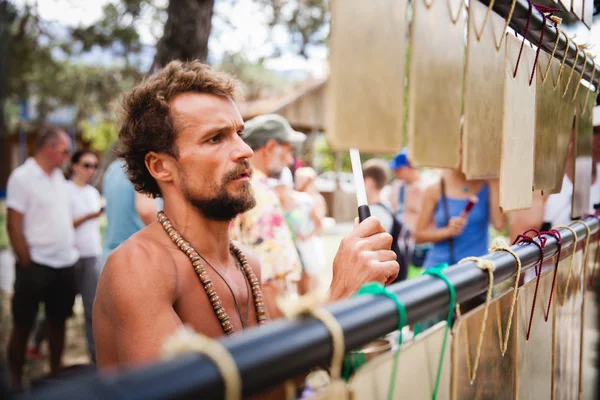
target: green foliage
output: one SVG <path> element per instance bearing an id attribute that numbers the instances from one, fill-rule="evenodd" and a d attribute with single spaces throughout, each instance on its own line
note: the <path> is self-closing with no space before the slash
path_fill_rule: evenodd
<path id="1" fill-rule="evenodd" d="M 117 129 L 115 123 L 105 122 L 101 122 L 97 124 L 92 124 L 86 121 L 84 121 L 79 125 L 83 132 L 83 138 L 90 143 L 90 147 L 97 152 L 103 152 L 107 151 L 117 138 Z"/>
<path id="2" fill-rule="evenodd" d="M 249 62 L 242 53 L 229 53 L 224 55 L 223 60 L 214 68 L 216 69 L 231 74 L 241 81 L 244 87 L 244 96 L 247 101 L 253 100 L 259 98 L 265 98 L 282 92 L 292 87 L 293 83 L 277 74 L 273 71 L 266 68 L 261 60 L 256 63 Z"/>
<path id="3" fill-rule="evenodd" d="M 314 148 L 315 152 L 316 166 L 315 164 L 316 169 L 323 172 L 328 171 L 335 171 L 335 157 L 334 153 L 330 148 L 324 135 L 320 135 L 315 141 Z M 341 171 L 346 172 L 351 172 L 352 170 L 350 156 L 348 152 L 340 152 L 341 162 Z M 372 158 L 378 158 L 388 160 L 393 156 L 368 153 L 361 153 L 361 159 L 363 162 Z"/>
<path id="4" fill-rule="evenodd" d="M 282 27 L 288 31 L 290 35 L 290 40 L 295 52 L 307 58 L 307 47 L 310 45 L 326 44 L 328 34 L 330 13 L 328 0 L 255 0 L 259 3 L 261 3 L 270 14 L 269 26 L 273 28 L 278 26 Z M 281 49 L 276 49 L 275 55 L 281 54 Z"/>
<path id="5" fill-rule="evenodd" d="M 159 6 L 152 0 L 120 0 L 108 3 L 103 8 L 103 15 L 99 20 L 87 27 L 81 26 L 72 30 L 68 51 L 74 53 L 88 52 L 97 46 L 110 51 L 121 58 L 126 64 L 130 64 L 130 57 L 142 51 L 142 44 L 140 40 L 140 35 L 134 23 L 145 14 L 149 14 L 151 19 L 162 26 L 166 17 L 164 8 Z"/>
<path id="6" fill-rule="evenodd" d="M 6 208 L 3 200 L 0 203 L 0 249 L 8 248 L 9 246 L 9 241 L 7 229 L 6 224 Z"/>
<path id="7" fill-rule="evenodd" d="M 27 5 L 21 8 L 9 7 L 9 47 L 8 51 L 9 71 L 7 82 L 7 92 L 2 94 L 7 102 L 4 111 L 9 111 L 22 100 L 35 101 L 39 122 L 43 121 L 52 111 L 65 106 L 76 107 L 75 124 L 94 116 L 100 119 L 113 119 L 113 114 L 110 106 L 122 91 L 130 89 L 144 75 L 130 59 L 141 50 L 139 35 L 134 27 L 133 22 L 150 2 L 149 0 L 121 0 L 120 2 L 110 3 L 105 6 L 103 17 L 96 23 L 89 26 L 72 29 L 70 36 L 65 38 L 64 34 L 53 24 L 40 18 L 35 7 Z M 110 49 L 114 57 L 111 66 L 88 65 L 79 61 L 79 56 L 95 47 Z"/>

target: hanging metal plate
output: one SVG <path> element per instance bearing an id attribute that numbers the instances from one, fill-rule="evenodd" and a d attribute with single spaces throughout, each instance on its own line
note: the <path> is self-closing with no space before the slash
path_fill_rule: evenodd
<path id="1" fill-rule="evenodd" d="M 329 145 L 334 151 L 346 151 L 350 148 L 356 148 L 364 152 L 393 154 L 400 150 L 403 144 L 402 134 L 404 119 L 406 36 L 407 31 L 406 14 L 406 2 L 402 0 L 375 0 L 367 2 L 360 0 L 331 1 L 330 56 L 330 75 L 328 84 L 327 107 L 327 129 L 326 134 Z"/>
<path id="2" fill-rule="evenodd" d="M 500 207 L 505 212 L 530 208 L 532 203 L 533 165 L 535 117 L 535 100 L 536 81 L 535 76 L 530 87 L 529 82 L 535 56 L 535 50 L 525 43 L 520 53 L 521 40 L 511 34 L 507 34 L 506 45 L 505 82 L 503 136 L 500 181 Z M 520 55 L 520 59 L 516 76 L 513 76 Z"/>
<path id="3" fill-rule="evenodd" d="M 462 0 L 428 0 L 432 5 L 427 5 L 427 0 L 414 0 L 413 5 L 413 18 L 411 26 L 411 51 L 409 73 L 409 91 L 408 124 L 409 152 L 412 165 L 420 167 L 458 168 L 460 156 L 461 121 L 465 51 L 464 26 L 465 14 Z"/>

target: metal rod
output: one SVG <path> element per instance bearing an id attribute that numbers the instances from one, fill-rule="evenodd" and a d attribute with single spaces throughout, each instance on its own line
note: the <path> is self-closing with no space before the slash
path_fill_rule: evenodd
<path id="1" fill-rule="evenodd" d="M 290 321 L 284 320 L 275 321 L 265 327 L 249 329 L 239 336 L 221 340 L 234 358 L 242 376 L 244 396 L 255 394 L 291 378 L 299 376 L 315 366 L 328 366 L 332 352 L 329 333 L 322 323 L 313 318 L 308 317 L 301 320 Z M 199 355 L 191 355 L 175 361 L 157 364 L 147 368 L 108 376 L 80 379 L 68 384 L 62 384 L 25 398 L 42 400 L 55 400 L 67 398 L 149 400 L 168 399 L 223 398 L 223 383 L 215 366 L 209 359 Z M 384 296 L 359 296 L 325 307 L 332 312 L 343 328 L 347 350 L 356 349 L 395 330 L 398 324 L 396 307 L 392 301 Z M 430 276 L 423 277 L 389 286 L 407 310 L 408 323 L 412 324 L 448 308 L 448 291 L 445 283 Z M 456 288 L 457 302 L 463 302 L 487 291 L 488 275 L 470 262 L 449 267 L 444 273 Z M 512 255 L 505 252 L 498 252 L 482 257 L 495 262 L 494 281 L 499 283 L 515 276 L 516 262 Z M 539 262 L 540 253 L 537 246 L 529 244 L 511 246 L 522 261 L 522 272 Z M 549 236 L 544 251 L 546 261 L 555 255 L 558 249 L 557 241 Z M 564 249 L 570 247 L 575 239 L 569 230 L 560 229 Z M 574 224 L 579 243 L 586 239 L 587 233 L 583 224 Z M 600 225 L 595 217 L 585 219 L 594 234 L 600 230 Z"/>
<path id="2" fill-rule="evenodd" d="M 532 6 L 532 13 L 526 37 L 534 45 L 538 46 L 542 28 L 545 30 L 541 47 L 550 54 L 559 33 L 550 20 L 546 18 L 546 24 L 544 27 L 542 14 Z M 559 42 L 554 56 L 561 61 L 566 49 L 568 53 L 565 63 L 571 67 L 573 66 L 578 51 L 580 56 L 577 59 L 576 71 L 581 72 L 585 55 L 583 50 L 579 50 L 574 42 L 571 40 L 567 49 L 567 42 L 564 35 L 560 35 Z M 523 36 L 529 15 L 529 5 L 528 0 L 516 0 L 515 8 L 509 26 Z M 506 19 L 510 11 L 513 0 L 495 0 L 492 8 L 497 14 Z M 583 77 L 589 82 L 591 78 L 593 68 L 598 68 L 591 57 L 588 57 L 585 64 L 585 69 Z M 593 85 L 596 85 L 600 80 L 600 73 L 595 73 Z M 490 0 L 478 0 L 485 5 L 489 5 Z M 561 7 L 557 2 L 556 7 Z M 560 16 L 559 12 L 556 16 Z"/>

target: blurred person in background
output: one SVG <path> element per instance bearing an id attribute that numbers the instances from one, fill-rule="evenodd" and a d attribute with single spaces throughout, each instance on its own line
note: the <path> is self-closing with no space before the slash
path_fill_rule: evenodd
<path id="1" fill-rule="evenodd" d="M 382 191 L 389 179 L 388 168 L 385 161 L 378 159 L 370 159 L 363 164 L 363 175 L 368 204 L 372 215 L 378 219 L 386 230 L 392 237 L 392 245 L 391 249 L 396 253 L 397 259 L 400 269 L 395 282 L 403 281 L 407 278 L 408 270 L 412 256 L 414 245 L 410 232 L 398 219 L 392 210 L 391 206 L 382 197 Z"/>
<path id="2" fill-rule="evenodd" d="M 8 211 L 7 226 L 11 244 L 16 256 L 16 277 L 12 302 L 13 327 L 8 344 L 8 358 L 12 387 L 18 390 L 22 388 L 22 376 L 26 347 L 39 307 L 39 303 L 43 301 L 46 318 L 46 332 L 50 347 L 50 367 L 53 374 L 60 372 L 65 340 L 65 320 L 71 316 L 76 293 L 74 265 L 79 258 L 69 204 L 67 184 L 60 168 L 68 159 L 71 152 L 71 139 L 62 129 L 47 126 L 41 132 L 37 142 L 35 155 L 13 171 L 8 179 L 6 204 Z"/>
<path id="3" fill-rule="evenodd" d="M 254 153 L 249 162 L 254 169 L 251 182 L 257 206 L 235 217 L 232 223 L 230 233 L 232 240 L 237 240 L 255 254 L 260 262 L 263 286 L 265 292 L 273 289 L 289 291 L 289 286 L 297 283 L 301 277 L 302 266 L 290 231 L 286 223 L 278 196 L 269 184 L 269 179 L 279 179 L 284 168 L 293 164 L 293 145 L 303 142 L 305 138 L 304 134 L 294 131 L 286 119 L 276 114 L 272 114 L 257 117 L 246 122 L 243 137 Z"/>
<path id="4" fill-rule="evenodd" d="M 303 167 L 297 169 L 294 176 L 295 178 L 295 189 L 300 192 L 304 192 L 312 196 L 316 215 L 321 221 L 327 217 L 327 204 L 324 197 L 317 189 L 315 183 L 317 176 L 316 171 L 310 167 Z M 319 231 L 318 234 L 323 233 Z"/>
<path id="5" fill-rule="evenodd" d="M 549 195 L 546 200 L 544 205 L 543 226 L 545 230 L 557 225 L 569 225 L 572 221 L 571 215 L 573 196 L 575 172 L 574 147 L 575 135 L 575 124 L 573 127 L 574 132 L 570 140 L 565 169 L 561 190 L 559 193 Z M 590 205 L 587 213 L 595 213 L 594 205 L 600 202 L 600 182 L 597 178 L 597 170 L 600 165 L 600 116 L 595 113 L 594 128 L 594 132 L 592 142 L 592 185 L 590 189 Z"/>
<path id="6" fill-rule="evenodd" d="M 415 232 L 415 242 L 420 243 L 430 242 L 434 244 L 425 259 L 424 268 L 430 268 L 442 263 L 455 264 L 463 258 L 471 256 L 482 256 L 488 253 L 489 235 L 489 224 L 493 225 L 495 229 L 500 230 L 504 228 L 505 218 L 499 207 L 499 187 L 498 180 L 487 181 L 477 180 L 468 181 L 459 168 L 455 169 L 444 169 L 440 181 L 429 186 L 424 193 L 422 208 L 419 215 Z M 465 212 L 465 208 L 471 199 L 476 200 L 475 204 L 469 212 Z"/>
<path id="7" fill-rule="evenodd" d="M 303 273 L 299 285 L 299 292 L 306 293 L 316 288 L 319 281 L 319 275 L 325 264 L 324 247 L 320 234 L 322 227 L 322 220 L 317 213 L 313 197 L 306 193 L 294 190 L 294 183 L 292 174 L 289 168 L 284 168 L 280 178 L 275 184 L 276 191 L 279 197 L 284 213 L 284 217 L 292 233 L 294 241 L 298 250 L 303 268 Z"/>
<path id="8" fill-rule="evenodd" d="M 75 279 L 78 293 L 82 296 L 85 318 L 85 329 L 89 353 L 94 364 L 96 359 L 92 325 L 92 310 L 98 279 L 98 262 L 102 251 L 99 222 L 98 218 L 102 213 L 100 194 L 97 189 L 89 184 L 98 169 L 99 161 L 95 153 L 89 150 L 80 150 L 73 154 L 71 159 L 70 178 L 67 185 L 71 212 L 75 233 L 75 241 L 80 257 L 75 266 Z"/>
<path id="9" fill-rule="evenodd" d="M 433 243 L 433 247 L 428 252 L 422 268 L 427 269 L 443 264 L 452 265 L 467 257 L 474 256 L 479 257 L 488 253 L 490 223 L 497 230 L 502 230 L 505 223 L 505 218 L 499 207 L 499 180 L 484 181 L 480 180 L 468 181 L 460 168 L 443 170 L 439 181 L 430 185 L 425 192 L 415 231 L 415 243 Z M 426 329 L 445 319 L 446 311 L 441 311 L 438 315 L 427 320 L 419 322 L 422 328 Z M 461 305 L 461 309 L 465 312 L 477 306 L 484 300 L 479 296 Z M 473 206 L 468 213 L 466 207 L 469 202 L 474 202 Z"/>
<path id="10" fill-rule="evenodd" d="M 92 310 L 98 279 L 98 270 L 97 264 L 102 251 L 99 222 L 98 218 L 102 214 L 100 193 L 89 183 L 95 176 L 99 163 L 98 158 L 95 153 L 90 150 L 79 150 L 72 155 L 70 167 L 67 176 L 67 191 L 71 216 L 75 230 L 75 244 L 79 253 L 79 259 L 75 265 L 75 280 L 77 292 L 81 295 L 84 308 L 86 338 L 91 359 L 95 364 L 95 349 L 92 326 Z M 27 357 L 31 359 L 41 359 L 40 347 L 46 333 L 46 325 L 43 309 L 36 322 L 33 343 L 27 351 Z"/>
<path id="11" fill-rule="evenodd" d="M 105 210 L 107 222 L 104 241 L 102 260 L 100 264 L 101 269 L 109 254 L 132 235 L 156 220 L 156 214 L 159 210 L 159 204 L 154 199 L 136 191 L 128 178 L 124 169 L 125 163 L 119 159 L 110 163 L 103 176 L 102 193 L 106 203 Z"/>
<path id="12" fill-rule="evenodd" d="M 393 172 L 395 179 L 389 194 L 389 201 L 393 210 L 397 217 L 407 228 L 414 236 L 418 216 L 420 212 L 427 183 L 419 170 L 411 166 L 409 159 L 408 149 L 404 148 L 393 159 L 389 161 L 388 166 Z M 432 247 L 431 243 L 426 242 L 424 243 L 415 244 L 411 261 L 411 264 L 416 267 L 421 268 L 423 264 L 428 251 Z"/>

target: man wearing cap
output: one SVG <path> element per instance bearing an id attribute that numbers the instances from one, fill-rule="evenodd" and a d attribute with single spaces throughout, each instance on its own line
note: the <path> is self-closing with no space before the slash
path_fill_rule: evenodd
<path id="1" fill-rule="evenodd" d="M 393 184 L 389 199 L 397 218 L 405 224 L 411 232 L 414 232 L 418 216 L 421 208 L 422 200 L 426 183 L 419 171 L 411 166 L 407 148 L 403 148 L 393 159 L 389 161 L 388 165 L 394 173 L 396 179 Z M 431 244 L 420 244 L 414 248 L 413 264 L 418 267 L 421 267 L 426 253 Z"/>
<path id="2" fill-rule="evenodd" d="M 269 184 L 269 179 L 279 179 L 283 169 L 293 164 L 293 146 L 304 142 L 306 136 L 293 130 L 286 119 L 276 114 L 270 114 L 257 117 L 246 122 L 243 138 L 254 152 L 250 162 L 254 170 L 251 182 L 257 205 L 248 211 L 237 216 L 232 223 L 230 233 L 232 239 L 240 242 L 252 251 L 260 261 L 262 278 L 262 282 L 273 284 L 284 290 L 288 284 L 299 280 L 302 268 L 297 250 L 287 224 L 277 195 Z"/>

